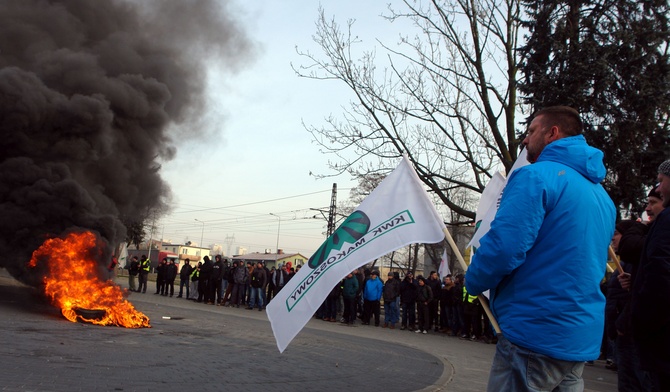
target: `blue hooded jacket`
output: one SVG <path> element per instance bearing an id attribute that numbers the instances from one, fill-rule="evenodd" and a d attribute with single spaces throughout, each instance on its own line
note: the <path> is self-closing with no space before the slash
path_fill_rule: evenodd
<path id="1" fill-rule="evenodd" d="M 375 279 L 369 278 L 366 282 L 364 287 L 363 298 L 369 301 L 379 301 L 382 295 L 383 285 L 380 278 Z"/>
<path id="2" fill-rule="evenodd" d="M 614 232 L 616 207 L 600 183 L 607 173 L 602 161 L 602 152 L 587 145 L 582 135 L 559 139 L 546 146 L 534 164 L 523 167 L 513 172 L 503 193 L 498 211 L 489 231 L 483 237 L 466 274 L 466 289 L 474 295 L 491 288 L 490 303 L 493 314 L 499 323 L 503 334 L 510 342 L 553 358 L 571 361 L 586 361 L 598 358 L 604 327 L 604 313 L 605 299 L 598 285 L 605 274 L 609 243 Z"/>

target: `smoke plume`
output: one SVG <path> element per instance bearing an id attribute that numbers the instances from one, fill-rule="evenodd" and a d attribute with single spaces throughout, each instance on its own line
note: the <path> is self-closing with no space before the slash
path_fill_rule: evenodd
<path id="1" fill-rule="evenodd" d="M 227 2 L 174 0 L 145 2 L 72 0 L 68 1 L 36 0 L 5 0 L 0 3 L 0 206 L 0 266 L 25 283 L 39 285 L 37 275 L 25 266 L 32 254 L 47 238 L 82 229 L 95 230 L 107 244 L 107 261 L 114 246 L 126 238 L 125 223 L 144 219 L 149 211 L 166 209 L 170 200 L 170 189 L 160 176 L 160 164 L 176 156 L 175 132 L 187 132 L 189 137 L 198 136 L 197 128 L 187 126 L 203 112 L 206 61 L 215 60 L 234 70 L 247 53 L 249 44 L 243 33 L 225 9 Z"/>

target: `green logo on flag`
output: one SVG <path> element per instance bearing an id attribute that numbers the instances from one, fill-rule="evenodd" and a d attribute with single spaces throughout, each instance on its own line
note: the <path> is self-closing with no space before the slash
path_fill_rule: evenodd
<path id="1" fill-rule="evenodd" d="M 326 260 L 327 257 L 333 249 L 340 251 L 342 246 L 347 243 L 354 243 L 361 238 L 367 233 L 370 226 L 370 220 L 366 214 L 361 211 L 354 211 L 342 224 L 320 247 L 309 260 L 307 264 L 310 268 L 315 269 Z"/>
<path id="2" fill-rule="evenodd" d="M 371 224 L 369 217 L 361 211 L 354 212 L 316 252 L 310 259 L 307 264 L 310 269 L 303 269 L 310 272 L 301 282 L 297 284 L 286 300 L 287 310 L 290 312 L 313 286 L 328 270 L 342 262 L 362 248 L 389 233 L 403 226 L 416 223 L 409 210 L 404 210 L 391 217 L 373 228 L 370 228 Z"/>

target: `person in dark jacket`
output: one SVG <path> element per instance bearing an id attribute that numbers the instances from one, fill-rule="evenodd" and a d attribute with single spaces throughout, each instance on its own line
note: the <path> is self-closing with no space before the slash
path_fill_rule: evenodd
<path id="1" fill-rule="evenodd" d="M 220 255 L 215 255 L 215 261 L 212 266 L 212 273 L 210 277 L 209 287 L 210 293 L 210 298 L 213 303 L 220 305 L 222 301 L 222 293 L 221 289 L 222 287 L 223 269 L 224 267 L 222 259 Z"/>
<path id="2" fill-rule="evenodd" d="M 647 224 L 637 222 L 626 227 L 624 221 L 617 224 L 612 246 L 620 257 L 624 270 L 623 274 L 615 273 L 622 290 L 630 294 L 621 314 L 617 315 L 615 328 L 617 335 L 617 342 L 616 346 L 618 387 L 621 391 L 653 390 L 651 375 L 642 368 L 639 350 L 633 335 L 631 300 L 630 292 L 631 286 L 631 280 L 637 278 L 640 265 L 640 261 L 650 226 L 663 209 L 662 197 L 654 185 L 648 195 L 646 209 L 648 220 Z M 608 306 L 607 310 L 611 313 L 612 309 Z M 608 296 L 608 305 L 610 300 Z"/>
<path id="3" fill-rule="evenodd" d="M 213 270 L 213 264 L 208 256 L 204 256 L 202 265 L 200 269 L 199 275 L 198 286 L 198 297 L 197 302 L 203 302 L 203 301 L 207 304 L 213 304 L 213 300 L 211 299 L 210 294 L 209 286 L 210 280 Z"/>
<path id="4" fill-rule="evenodd" d="M 266 293 L 266 307 L 272 299 L 274 292 L 275 287 L 274 286 L 275 275 L 277 270 L 276 267 L 273 266 L 269 271 L 267 274 L 268 278 L 268 283 Z"/>
<path id="5" fill-rule="evenodd" d="M 190 276 L 193 271 L 192 267 L 190 264 L 190 259 L 186 258 L 184 264 L 179 272 L 180 280 L 179 294 L 178 294 L 177 298 L 183 298 L 183 290 L 186 286 L 186 298 L 190 297 L 189 296 L 190 280 Z"/>
<path id="6" fill-rule="evenodd" d="M 274 289 L 273 296 L 277 297 L 276 296 L 288 281 L 289 279 L 288 273 L 285 266 L 281 266 L 276 270 L 275 275 L 273 279 Z"/>
<path id="7" fill-rule="evenodd" d="M 408 272 L 400 286 L 400 294 L 402 306 L 402 323 L 401 330 L 409 329 L 411 331 L 415 330 L 416 318 L 416 300 L 418 293 L 418 284 L 412 272 Z"/>
<path id="8" fill-rule="evenodd" d="M 228 302 L 228 306 L 230 306 L 232 297 L 233 290 L 235 285 L 234 275 L 234 271 L 237 269 L 238 263 L 237 261 L 233 261 L 231 266 L 227 272 L 227 277 L 228 285 L 225 292 L 223 300 L 222 306 L 226 306 L 226 302 Z"/>
<path id="9" fill-rule="evenodd" d="M 452 289 L 453 293 L 454 315 L 454 320 L 452 330 L 452 336 L 460 336 L 464 328 L 464 321 L 463 294 L 463 282 L 464 276 L 461 274 L 454 276 L 454 288 Z"/>
<path id="10" fill-rule="evenodd" d="M 432 290 L 423 276 L 419 275 L 417 278 L 418 282 L 417 298 L 418 316 L 418 326 L 415 332 L 426 334 L 428 329 L 430 329 L 429 319 L 430 315 L 429 310 L 429 305 L 433 300 L 433 295 Z"/>
<path id="11" fill-rule="evenodd" d="M 138 258 L 137 256 L 133 256 L 129 267 L 129 290 L 134 292 L 138 291 L 136 285 L 136 278 L 139 273 L 139 263 Z"/>
<path id="12" fill-rule="evenodd" d="M 384 301 L 385 318 L 383 325 L 384 329 L 387 325 L 390 329 L 394 329 L 399 319 L 399 312 L 397 299 L 400 294 L 400 283 L 398 279 L 396 279 L 393 272 L 389 272 L 387 275 L 387 280 L 384 285 L 382 294 Z"/>
<path id="13" fill-rule="evenodd" d="M 230 274 L 231 268 L 228 259 L 223 259 L 223 268 L 221 284 L 221 302 L 217 303 L 217 304 L 222 306 L 225 305 L 225 298 L 228 293 L 228 289 L 230 278 Z"/>
<path id="14" fill-rule="evenodd" d="M 177 272 L 177 267 L 175 264 L 174 259 L 170 259 L 166 265 L 165 276 L 165 289 L 163 295 L 167 296 L 169 290 L 169 296 L 173 298 L 174 292 L 174 282 L 176 278 Z"/>
<path id="15" fill-rule="evenodd" d="M 455 292 L 454 291 L 455 285 L 450 274 L 443 278 L 443 284 L 440 293 L 440 323 L 441 331 L 446 333 L 452 331 L 453 331 L 453 315 L 454 311 L 453 309 Z"/>
<path id="16" fill-rule="evenodd" d="M 155 295 L 163 295 L 165 291 L 165 278 L 167 263 L 167 258 L 163 258 L 165 259 L 160 260 L 158 265 L 156 269 L 157 274 L 156 279 L 156 290 Z"/>
<path id="17" fill-rule="evenodd" d="M 441 287 L 441 282 L 436 271 L 431 271 L 429 276 L 426 280 L 426 284 L 430 287 L 433 295 L 433 300 L 429 304 L 429 329 L 435 327 L 435 332 L 439 331 L 439 298 Z"/>
<path id="18" fill-rule="evenodd" d="M 262 262 L 258 262 L 256 266 L 253 270 L 251 275 L 250 286 L 250 298 L 246 309 L 252 310 L 257 304 L 258 310 L 261 311 L 264 309 L 263 297 L 262 292 L 267 282 L 267 275 Z"/>
<path id="19" fill-rule="evenodd" d="M 337 306 L 342 289 L 342 281 L 340 281 L 332 288 L 326 299 L 325 304 L 325 308 L 324 315 L 322 319 L 329 322 L 337 322 Z"/>
<path id="20" fill-rule="evenodd" d="M 619 339 L 617 329 L 618 319 L 625 319 L 624 310 L 630 300 L 630 291 L 623 289 L 618 279 L 619 270 L 615 270 L 607 281 L 607 286 L 604 292 L 606 297 L 605 314 L 605 334 L 604 338 L 607 344 L 608 355 L 609 353 L 606 368 L 617 370 L 618 355 L 617 355 L 619 343 L 625 344 L 624 339 Z M 635 220 L 623 220 L 615 225 L 615 232 L 612 239 L 611 246 L 616 253 L 619 248 L 619 241 L 623 233 L 637 223 Z M 632 264 L 620 260 L 625 273 L 632 273 Z"/>
<path id="21" fill-rule="evenodd" d="M 658 167 L 658 174 L 659 184 L 657 189 L 663 199 L 663 209 L 655 218 L 649 229 L 640 261 L 640 265 L 633 286 L 631 303 L 633 335 L 638 347 L 640 356 L 642 369 L 648 371 L 652 380 L 654 391 L 670 391 L 670 242 L 670 160 L 666 160 Z"/>
<path id="22" fill-rule="evenodd" d="M 234 283 L 231 295 L 230 306 L 234 306 L 238 308 L 243 301 L 245 286 L 249 279 L 248 270 L 245 266 L 243 261 L 238 261 L 236 266 L 232 272 Z"/>
<path id="23" fill-rule="evenodd" d="M 354 271 L 346 276 L 343 282 L 342 294 L 344 306 L 343 319 L 343 323 L 353 325 L 357 316 L 356 309 L 356 301 L 359 291 L 359 279 L 355 276 Z"/>
<path id="24" fill-rule="evenodd" d="M 265 271 L 266 278 L 265 283 L 261 290 L 261 294 L 264 308 L 267 307 L 268 301 L 267 296 L 268 288 L 270 284 L 271 279 L 270 270 L 265 263 L 261 263 L 263 268 Z"/>
<path id="25" fill-rule="evenodd" d="M 364 287 L 366 282 L 370 277 L 371 273 L 369 269 L 365 269 L 361 267 L 354 273 L 354 277 L 356 277 L 358 281 L 359 285 L 358 291 L 356 299 L 356 306 L 357 316 L 362 320 L 364 319 L 365 311 L 364 307 L 363 292 Z"/>

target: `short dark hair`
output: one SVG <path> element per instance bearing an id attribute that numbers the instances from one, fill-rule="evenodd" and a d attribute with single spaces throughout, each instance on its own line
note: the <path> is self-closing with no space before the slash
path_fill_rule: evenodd
<path id="1" fill-rule="evenodd" d="M 542 116 L 546 117 L 543 121 L 544 125 L 549 126 L 557 125 L 562 133 L 568 136 L 573 136 L 580 135 L 583 131 L 583 123 L 578 111 L 572 107 L 564 106 L 551 106 L 539 110 L 533 115 L 533 119 Z"/>

